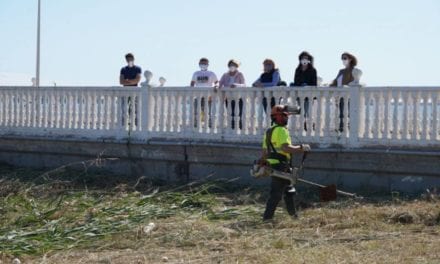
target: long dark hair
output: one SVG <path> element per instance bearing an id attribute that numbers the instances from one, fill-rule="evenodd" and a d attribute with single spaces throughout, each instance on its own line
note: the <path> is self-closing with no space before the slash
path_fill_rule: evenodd
<path id="1" fill-rule="evenodd" d="M 314 57 L 308 52 L 306 51 L 304 51 L 300 53 L 298 57 L 299 63 L 296 69 L 297 71 L 301 69 L 302 65 L 301 62 L 301 58 L 304 57 L 308 57 L 309 61 L 310 59 L 310 64 L 307 66 L 310 67 L 312 69 L 314 69 L 314 64 L 313 66 L 314 61 Z"/>

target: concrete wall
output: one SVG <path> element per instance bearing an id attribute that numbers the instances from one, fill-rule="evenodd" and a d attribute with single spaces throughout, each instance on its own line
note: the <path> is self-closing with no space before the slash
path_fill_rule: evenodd
<path id="1" fill-rule="evenodd" d="M 188 142 L 152 141 L 147 143 L 116 141 L 84 141 L 62 139 L 2 137 L 0 141 L 0 161 L 17 166 L 41 168 L 54 168 L 71 163 L 87 160 L 93 160 L 98 157 L 107 158 L 119 158 L 115 161 L 105 160 L 101 167 L 117 175 L 145 176 L 159 178 L 168 181 L 175 181 L 186 182 L 211 176 L 215 178 L 238 178 L 238 182 L 244 184 L 266 184 L 268 180 L 255 180 L 249 174 L 249 170 L 253 162 L 261 153 L 260 147 L 255 145 L 235 145 Z M 304 178 L 326 184 L 334 183 L 347 191 L 378 192 L 400 191 L 415 193 L 420 192 L 427 188 L 440 186 L 440 151 L 391 150 L 377 149 L 344 149 L 330 148 L 328 149 L 316 149 L 307 156 Z M 297 155 L 296 162 L 301 158 Z"/>

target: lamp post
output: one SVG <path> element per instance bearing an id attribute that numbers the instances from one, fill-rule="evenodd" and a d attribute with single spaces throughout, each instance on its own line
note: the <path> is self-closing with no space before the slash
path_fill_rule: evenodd
<path id="1" fill-rule="evenodd" d="M 38 88 L 40 85 L 40 20 L 41 4 L 41 0 L 38 0 L 38 6 L 37 25 L 37 41 L 36 60 L 36 80 L 35 84 Z"/>

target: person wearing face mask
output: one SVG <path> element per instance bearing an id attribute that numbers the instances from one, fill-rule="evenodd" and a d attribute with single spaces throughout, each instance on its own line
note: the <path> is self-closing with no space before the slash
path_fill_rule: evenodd
<path id="1" fill-rule="evenodd" d="M 195 72 L 194 73 L 191 82 L 190 86 L 193 87 L 216 87 L 218 84 L 218 80 L 216 74 L 213 72 L 208 70 L 209 64 L 209 60 L 206 58 L 202 58 L 199 60 L 199 64 L 200 70 Z"/>
<path id="2" fill-rule="evenodd" d="M 228 72 L 224 73 L 220 80 L 219 85 L 220 89 L 223 88 L 228 88 L 245 87 L 245 80 L 243 75 L 238 69 L 239 65 L 240 67 L 240 62 L 232 59 L 228 63 Z M 233 130 L 235 127 L 235 109 L 236 101 L 232 99 L 231 104 L 231 115 L 232 117 L 231 126 Z M 238 112 L 239 119 L 239 128 L 242 129 L 242 114 L 243 102 L 240 98 L 238 103 L 239 113 Z M 226 108 L 228 108 L 228 101 L 229 100 L 225 99 Z"/>
<path id="3" fill-rule="evenodd" d="M 293 86 L 317 86 L 317 72 L 313 64 L 314 59 L 312 55 L 305 51 L 304 51 L 299 54 L 298 58 L 299 62 L 299 63 L 295 71 L 294 80 Z"/>
<path id="4" fill-rule="evenodd" d="M 356 57 L 348 52 L 344 52 L 340 57 L 345 68 L 340 70 L 337 76 L 329 86 L 337 87 L 352 86 L 360 85 L 359 81 L 362 75 L 362 71 L 356 67 L 358 62 Z M 339 130 L 341 133 L 344 129 L 344 115 L 345 101 L 343 97 L 339 100 L 339 115 L 340 121 L 339 126 Z M 351 101 L 347 100 L 347 104 L 348 110 L 350 107 L 350 102 Z"/>
<path id="5" fill-rule="evenodd" d="M 337 87 L 359 85 L 360 78 L 362 74 L 362 72 L 360 69 L 356 68 L 358 62 L 356 57 L 348 52 L 344 52 L 341 56 L 341 59 L 344 66 L 344 68 L 339 71 L 336 77 L 330 85 L 330 86 Z"/>
<path id="6" fill-rule="evenodd" d="M 226 88 L 245 87 L 245 80 L 243 75 L 238 69 L 240 64 L 238 61 L 231 59 L 228 63 L 228 72 L 224 73 L 221 78 L 219 84 L 220 88 Z"/>
<path id="7" fill-rule="evenodd" d="M 126 63 L 127 61 L 127 66 L 123 67 L 120 71 L 120 84 L 124 86 L 138 86 L 138 84 L 141 79 L 141 75 L 142 71 L 141 67 L 135 65 L 134 62 L 134 55 L 131 53 L 129 53 L 125 55 Z"/>
<path id="8" fill-rule="evenodd" d="M 266 59 L 263 61 L 263 65 L 264 71 L 257 80 L 253 83 L 252 87 L 259 87 L 263 88 L 268 87 L 273 87 L 281 85 L 282 83 L 279 71 L 275 66 L 275 62 L 270 59 Z M 268 106 L 267 99 L 265 96 L 262 103 L 264 112 L 266 113 L 267 107 Z M 273 96 L 271 99 L 271 105 L 270 103 L 271 108 L 276 104 L 275 99 Z"/>
<path id="9" fill-rule="evenodd" d="M 314 59 L 312 55 L 306 51 L 302 51 L 298 57 L 299 63 L 295 71 L 294 82 L 289 86 L 297 86 L 295 87 L 304 86 L 317 86 L 317 72 L 313 65 Z M 309 99 L 307 96 L 304 100 L 304 117 L 307 118 L 309 114 Z M 304 129 L 307 130 L 307 124 L 305 120 L 304 125 Z M 297 97 L 298 104 L 301 105 L 300 99 Z"/>
<path id="10" fill-rule="evenodd" d="M 192 87 L 213 87 L 215 92 L 218 85 L 218 80 L 216 74 L 213 72 L 208 70 L 209 64 L 209 60 L 206 58 L 201 58 L 199 61 L 199 66 L 201 70 L 194 72 L 190 85 Z M 200 101 L 201 105 L 201 119 L 204 120 L 205 118 L 205 110 L 204 112 L 205 104 L 205 99 L 203 96 Z M 211 127 L 211 98 L 208 98 L 208 113 L 209 117 L 208 126 Z M 197 98 L 194 101 L 195 127 L 197 127 L 197 109 L 198 103 Z"/>
<path id="11" fill-rule="evenodd" d="M 123 67 L 120 72 L 120 84 L 124 86 L 133 87 L 137 87 L 139 82 L 140 82 L 141 78 L 142 69 L 134 64 L 134 55 L 131 53 L 129 53 L 124 56 L 128 66 Z M 130 121 L 126 122 L 126 120 L 130 120 L 129 116 L 130 116 L 134 108 L 135 116 L 135 124 L 137 127 L 138 121 L 137 117 L 138 111 L 137 109 L 139 104 L 138 99 L 132 100 L 132 97 L 127 97 L 123 96 L 118 98 L 119 103 L 120 101 L 121 117 L 121 125 L 126 126 Z"/>

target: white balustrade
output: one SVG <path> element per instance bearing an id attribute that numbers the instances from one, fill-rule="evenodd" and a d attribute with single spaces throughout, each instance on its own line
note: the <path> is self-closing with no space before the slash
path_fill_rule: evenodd
<path id="1" fill-rule="evenodd" d="M 440 88 L 434 87 L 352 87 L 348 88 L 316 87 L 233 88 L 221 89 L 216 92 L 210 88 L 178 87 L 165 87 L 149 88 L 125 87 L 0 87 L 0 134 L 20 136 L 48 136 L 96 139 L 105 138 L 130 138 L 141 141 L 155 138 L 191 141 L 198 140 L 237 143 L 260 143 L 263 133 L 271 125 L 270 110 L 272 104 L 299 104 L 302 109 L 301 114 L 291 118 L 288 126 L 294 142 L 316 143 L 323 147 L 337 144 L 346 147 L 379 146 L 406 147 L 417 146 L 440 147 Z"/>

